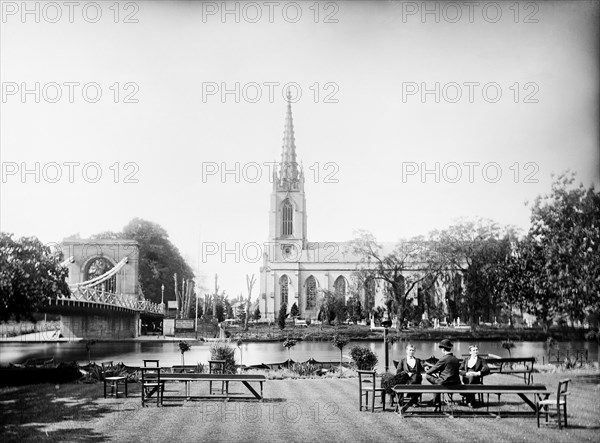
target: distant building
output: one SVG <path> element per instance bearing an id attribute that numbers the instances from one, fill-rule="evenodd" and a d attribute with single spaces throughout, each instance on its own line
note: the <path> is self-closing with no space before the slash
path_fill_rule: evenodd
<path id="1" fill-rule="evenodd" d="M 263 265 L 260 270 L 260 286 L 259 307 L 261 311 L 262 320 L 273 320 L 277 317 L 282 303 L 286 303 L 289 311 L 295 302 L 298 306 L 301 317 L 316 319 L 318 314 L 318 300 L 325 289 L 347 297 L 352 286 L 357 287 L 352 276 L 361 263 L 361 257 L 352 254 L 348 249 L 348 243 L 332 242 L 308 242 L 307 209 L 304 185 L 305 181 L 304 173 L 297 160 L 291 105 L 288 97 L 281 159 L 278 170 L 274 171 L 269 218 L 269 235 L 267 245 L 263 254 Z M 362 304 L 371 299 L 371 304 L 383 299 L 381 284 L 372 279 L 361 291 Z"/>

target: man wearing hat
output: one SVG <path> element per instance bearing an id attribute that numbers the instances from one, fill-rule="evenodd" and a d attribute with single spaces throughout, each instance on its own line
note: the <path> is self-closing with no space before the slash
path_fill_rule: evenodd
<path id="1" fill-rule="evenodd" d="M 438 346 L 442 349 L 443 356 L 439 361 L 428 370 L 426 372 L 427 376 L 426 377 L 431 384 L 446 385 L 452 385 L 461 384 L 460 375 L 459 377 L 460 362 L 452 353 L 453 343 L 447 339 L 443 339 Z M 440 394 L 436 394 L 434 401 L 436 405 L 440 403 Z"/>

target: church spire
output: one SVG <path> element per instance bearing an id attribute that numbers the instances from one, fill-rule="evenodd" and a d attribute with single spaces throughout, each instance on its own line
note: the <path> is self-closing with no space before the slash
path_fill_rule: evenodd
<path id="1" fill-rule="evenodd" d="M 288 87 L 287 94 L 287 109 L 285 121 L 283 141 L 280 168 L 280 177 L 282 180 L 293 181 L 297 181 L 299 174 L 296 156 L 296 152 L 291 105 L 291 94 Z"/>

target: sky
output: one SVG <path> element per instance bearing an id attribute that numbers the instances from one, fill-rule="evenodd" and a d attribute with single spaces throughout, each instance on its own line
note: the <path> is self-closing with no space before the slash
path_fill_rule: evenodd
<path id="1" fill-rule="evenodd" d="M 160 224 L 197 274 L 202 292 L 212 289 L 214 274 L 219 273 L 220 287 L 233 297 L 246 292 L 246 274 L 260 275 L 255 246 L 267 241 L 272 162 L 280 159 L 286 106 L 284 97 L 287 86 L 291 91 L 297 154 L 305 170 L 309 241 L 347 241 L 359 228 L 372 232 L 379 241 L 390 242 L 444 228 L 459 218 L 483 217 L 527 231 L 531 211 L 524 203 L 550 191 L 551 177 L 568 169 L 577 173 L 577 181 L 598 187 L 600 166 L 598 127 L 598 2 L 161 2 L 38 2 L 3 2 L 0 35 L 0 152 L 2 165 L 0 228 L 17 236 L 36 236 L 48 244 L 77 233 L 83 238 L 106 230 L 119 231 L 135 216 Z"/>

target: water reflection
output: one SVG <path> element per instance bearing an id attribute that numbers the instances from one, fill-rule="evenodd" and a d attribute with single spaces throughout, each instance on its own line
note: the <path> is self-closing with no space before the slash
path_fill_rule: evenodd
<path id="1" fill-rule="evenodd" d="M 139 366 L 142 359 L 159 359 L 164 366 L 181 364 L 181 356 L 177 342 L 165 342 L 157 340 L 156 342 L 110 342 L 98 342 L 91 347 L 91 360 L 97 362 L 110 360 L 132 366 Z M 84 341 L 69 343 L 0 343 L 0 365 L 21 362 L 30 358 L 54 357 L 56 361 L 77 361 L 84 364 L 89 360 Z M 279 341 L 266 343 L 246 343 L 241 346 L 242 362 L 247 365 L 285 361 L 288 357 L 288 352 Z M 305 361 L 311 358 L 321 361 L 338 361 L 341 353 L 328 342 L 299 342 L 291 351 L 291 358 L 295 361 Z M 516 347 L 511 350 L 512 356 L 534 356 L 540 364 L 547 353 L 543 342 L 515 342 Z M 185 364 L 207 363 L 210 356 L 210 343 L 202 343 L 193 346 L 185 355 Z M 378 355 L 379 361 L 378 370 L 384 370 L 384 348 L 382 342 L 351 342 L 343 351 L 344 360 L 348 360 L 351 347 L 355 345 L 366 346 Z M 434 341 L 415 340 L 410 342 L 416 347 L 416 357 L 425 359 L 433 355 L 441 358 L 441 353 Z M 561 349 L 588 349 L 588 360 L 598 361 L 598 344 L 582 341 L 559 344 Z M 509 352 L 502 348 L 500 342 L 483 342 L 474 342 L 479 345 L 480 353 L 489 353 L 507 357 Z M 405 355 L 404 348 L 407 343 L 401 341 L 390 346 L 389 357 L 392 366 L 392 359 L 400 359 Z M 468 354 L 468 347 L 472 342 L 464 342 L 454 343 L 454 355 Z M 236 362 L 240 362 L 240 349 L 236 348 Z"/>

